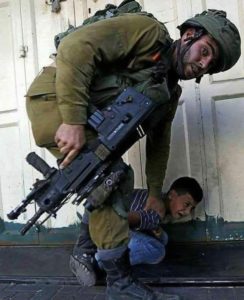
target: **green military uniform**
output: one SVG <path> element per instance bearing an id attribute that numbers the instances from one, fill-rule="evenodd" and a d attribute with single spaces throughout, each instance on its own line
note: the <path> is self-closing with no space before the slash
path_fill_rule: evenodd
<path id="1" fill-rule="evenodd" d="M 176 109 L 181 90 L 177 83 L 177 78 L 170 78 L 166 75 L 164 82 L 155 82 L 152 77 L 156 63 L 154 57 L 161 50 L 161 59 L 168 60 L 168 52 L 172 42 L 164 25 L 156 20 L 142 14 L 125 14 L 124 16 L 120 16 L 88 25 L 74 32 L 65 38 L 60 44 L 57 57 L 57 69 L 50 67 L 45 68 L 34 81 L 27 94 L 27 111 L 32 124 L 33 132 L 37 145 L 50 149 L 57 157 L 58 153 L 54 141 L 55 133 L 61 123 L 72 124 L 86 124 L 89 111 L 89 104 L 92 103 L 101 108 L 114 99 L 126 86 L 132 86 L 152 99 L 161 103 L 160 109 L 155 113 L 149 125 L 151 130 L 147 133 L 146 150 L 146 171 L 149 195 L 160 197 L 161 189 L 168 158 L 171 125 Z M 131 171 L 127 180 L 112 197 L 112 205 L 107 205 L 91 213 L 90 220 L 90 230 L 91 236 L 98 248 L 105 249 L 115 248 L 128 242 L 128 224 L 126 216 L 118 203 L 124 202 L 124 210 L 126 210 L 126 196 L 133 187 Z M 95 135 L 87 128 L 86 132 L 88 141 Z"/>

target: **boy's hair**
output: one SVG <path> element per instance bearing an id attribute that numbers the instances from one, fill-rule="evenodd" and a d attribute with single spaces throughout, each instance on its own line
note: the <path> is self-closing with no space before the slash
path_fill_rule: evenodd
<path id="1" fill-rule="evenodd" d="M 202 200 L 203 196 L 203 191 L 201 187 L 197 181 L 193 178 L 189 177 L 180 177 L 174 181 L 170 187 L 169 191 L 174 190 L 176 191 L 178 195 L 182 195 L 188 193 L 191 195 L 195 202 L 199 203 Z"/>

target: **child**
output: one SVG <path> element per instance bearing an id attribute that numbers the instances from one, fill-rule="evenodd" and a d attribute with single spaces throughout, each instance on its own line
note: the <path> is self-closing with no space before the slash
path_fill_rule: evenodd
<path id="1" fill-rule="evenodd" d="M 172 223 L 179 220 L 191 217 L 193 211 L 197 204 L 202 200 L 203 192 L 199 184 L 194 178 L 186 177 L 181 177 L 174 181 L 166 194 L 162 194 L 162 201 L 161 206 L 157 212 L 151 209 L 147 209 L 146 204 L 148 193 L 147 189 L 135 189 L 132 196 L 132 201 L 128 217 L 128 221 L 131 229 L 130 234 L 130 241 L 128 247 L 130 251 L 129 255 L 131 265 L 142 264 L 156 264 L 163 260 L 165 253 L 165 247 L 168 241 L 167 233 L 163 229 L 163 224 L 168 223 Z M 95 284 L 96 280 L 96 272 L 98 271 L 99 257 L 96 253 L 96 247 L 90 238 L 88 224 L 88 213 L 85 212 L 82 219 L 80 236 L 77 241 L 70 259 L 70 266 L 71 270 L 76 276 L 79 283 L 84 286 L 91 286 Z"/>

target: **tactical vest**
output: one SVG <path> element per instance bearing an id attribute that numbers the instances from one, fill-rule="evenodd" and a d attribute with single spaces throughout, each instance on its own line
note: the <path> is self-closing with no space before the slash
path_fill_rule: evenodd
<path id="1" fill-rule="evenodd" d="M 142 8 L 140 4 L 137 1 L 133 0 L 124 0 L 118 7 L 112 4 L 107 4 L 104 9 L 100 10 L 99 10 L 92 16 L 88 18 L 83 21 L 82 25 L 75 27 L 69 24 L 69 28 L 65 31 L 58 34 L 54 37 L 54 42 L 56 49 L 57 49 L 62 39 L 74 31 L 86 25 L 88 25 L 96 22 L 100 20 L 106 19 L 122 15 L 122 14 L 131 13 L 141 13 L 155 19 L 155 18 L 151 13 L 143 12 L 142 13 Z"/>

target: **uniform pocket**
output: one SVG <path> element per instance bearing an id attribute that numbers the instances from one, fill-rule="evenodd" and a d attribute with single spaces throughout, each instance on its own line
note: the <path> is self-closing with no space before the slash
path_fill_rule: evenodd
<path id="1" fill-rule="evenodd" d="M 90 95 L 91 103 L 101 109 L 110 103 L 127 87 L 131 85 L 131 83 L 130 79 L 123 76 L 119 74 L 115 74 L 107 75 L 107 74 L 96 78 L 93 82 L 90 88 Z"/>
<path id="2" fill-rule="evenodd" d="M 56 99 L 56 90 L 55 83 L 56 73 L 56 69 L 52 67 L 46 67 L 35 79 L 27 92 L 26 97 L 26 105 L 27 113 L 31 123 L 33 135 L 36 143 L 38 146 L 43 147 L 53 146 L 55 144 L 54 139 L 55 134 L 58 128 L 62 122 L 61 116 L 59 111 Z"/>

